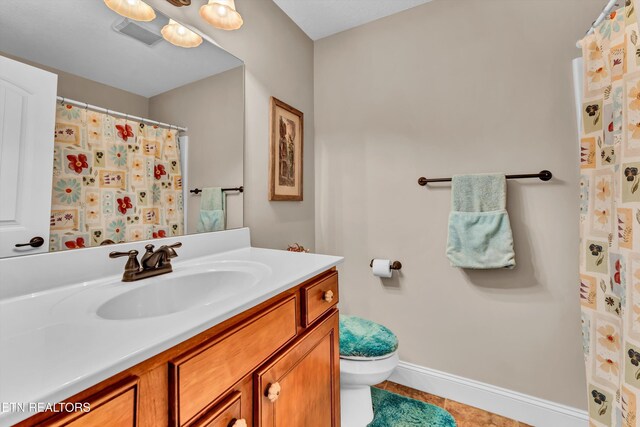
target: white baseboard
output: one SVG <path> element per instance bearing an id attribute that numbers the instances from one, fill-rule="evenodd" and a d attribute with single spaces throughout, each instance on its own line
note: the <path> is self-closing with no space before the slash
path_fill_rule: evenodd
<path id="1" fill-rule="evenodd" d="M 453 400 L 538 427 L 586 427 L 588 423 L 588 415 L 586 411 L 487 384 L 406 362 L 401 362 L 388 380 L 416 389 Z"/>

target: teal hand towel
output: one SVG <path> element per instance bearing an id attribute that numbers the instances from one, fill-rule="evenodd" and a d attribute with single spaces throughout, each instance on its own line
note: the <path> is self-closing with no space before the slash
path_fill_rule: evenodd
<path id="1" fill-rule="evenodd" d="M 515 268 L 515 257 L 512 233 L 506 206 L 506 180 L 504 174 L 481 174 L 479 175 L 468 175 L 454 176 L 452 180 L 452 209 L 449 217 L 447 255 L 452 266 L 461 268 L 482 269 Z"/>
<path id="2" fill-rule="evenodd" d="M 502 174 L 478 174 L 474 175 L 457 175 L 452 178 L 452 211 L 467 212 L 486 212 L 504 210 L 506 207 L 506 177 Z"/>
<path id="3" fill-rule="evenodd" d="M 197 232 L 204 232 L 225 230 L 225 194 L 220 187 L 203 188 L 201 199 L 199 219 L 197 228 Z"/>

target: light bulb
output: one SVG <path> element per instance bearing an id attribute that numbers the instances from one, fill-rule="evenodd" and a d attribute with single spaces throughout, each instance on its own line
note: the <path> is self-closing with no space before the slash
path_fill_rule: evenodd
<path id="1" fill-rule="evenodd" d="M 214 27 L 226 30 L 234 30 L 238 29 L 242 26 L 243 22 L 241 15 L 237 11 L 235 7 L 235 0 L 208 0 L 208 3 L 202 6 L 199 11 L 202 18 Z"/>
<path id="2" fill-rule="evenodd" d="M 104 3 L 113 11 L 127 18 L 139 21 L 152 21 L 156 16 L 154 9 L 143 1 L 141 0 L 104 0 Z"/>
<path id="3" fill-rule="evenodd" d="M 172 19 L 170 19 L 168 24 L 162 28 L 161 33 L 165 40 L 177 46 L 181 47 L 190 48 L 199 46 L 203 41 L 202 37 Z"/>

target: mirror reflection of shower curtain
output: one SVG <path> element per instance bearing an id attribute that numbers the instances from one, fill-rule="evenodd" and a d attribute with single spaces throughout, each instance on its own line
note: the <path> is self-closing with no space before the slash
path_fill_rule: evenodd
<path id="1" fill-rule="evenodd" d="M 183 212 L 184 218 L 183 229 L 185 234 L 189 233 L 188 232 L 187 224 L 188 218 L 188 196 L 189 192 L 188 173 L 188 136 L 183 134 L 184 135 L 179 136 L 178 141 L 180 152 L 180 159 L 182 174 Z"/>
<path id="2" fill-rule="evenodd" d="M 168 129 L 68 104 L 57 104 L 54 140 L 54 157 L 49 250 L 54 251 L 81 248 L 112 242 L 117 243 L 183 235 L 183 189 L 177 129 Z"/>

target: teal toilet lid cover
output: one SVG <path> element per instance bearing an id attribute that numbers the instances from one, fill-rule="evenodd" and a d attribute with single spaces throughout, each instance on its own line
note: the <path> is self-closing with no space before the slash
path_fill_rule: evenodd
<path id="1" fill-rule="evenodd" d="M 381 357 L 390 354 L 397 350 L 398 346 L 398 339 L 388 328 L 372 321 L 355 316 L 340 315 L 339 326 L 340 355 L 350 357 Z"/>

